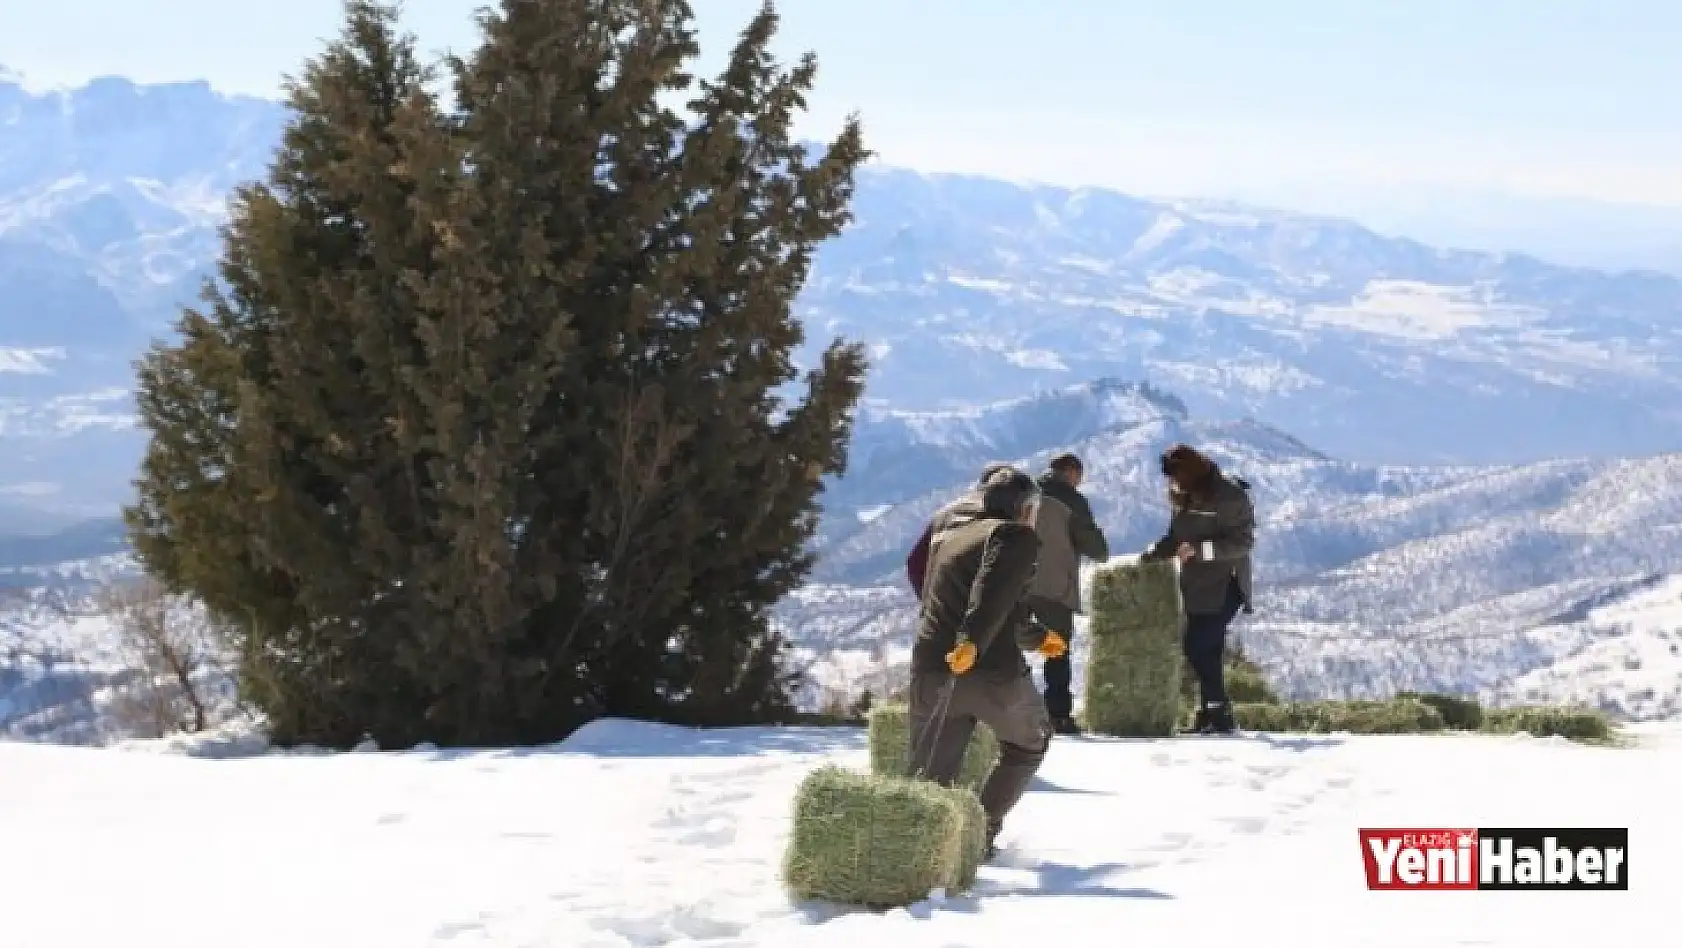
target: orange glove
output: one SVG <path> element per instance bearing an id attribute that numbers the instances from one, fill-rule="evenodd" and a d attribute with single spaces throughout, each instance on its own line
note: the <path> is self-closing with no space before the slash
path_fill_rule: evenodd
<path id="1" fill-rule="evenodd" d="M 1068 652 L 1068 646 L 1066 640 L 1057 632 L 1048 630 L 1044 640 L 1038 649 L 1039 653 L 1047 658 L 1060 658 Z"/>
<path id="2" fill-rule="evenodd" d="M 976 646 L 970 641 L 960 641 L 952 651 L 947 654 L 945 658 L 949 668 L 954 675 L 962 675 L 968 672 L 973 666 L 976 660 L 977 654 Z"/>

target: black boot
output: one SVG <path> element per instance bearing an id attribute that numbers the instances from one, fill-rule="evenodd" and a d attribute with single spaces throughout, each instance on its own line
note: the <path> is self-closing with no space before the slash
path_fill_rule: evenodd
<path id="1" fill-rule="evenodd" d="M 1059 735 L 1078 736 L 1082 731 L 1073 716 L 1061 716 L 1052 718 L 1053 730 Z"/>
<path id="2" fill-rule="evenodd" d="M 996 841 L 1002 827 L 990 822 L 987 831 L 986 843 L 982 863 L 989 863 L 994 860 L 997 855 L 997 848 Z"/>
<path id="3" fill-rule="evenodd" d="M 1231 734 L 1237 729 L 1230 703 L 1219 702 L 1206 704 L 1207 717 L 1206 726 L 1202 733 L 1215 734 Z"/>
<path id="4" fill-rule="evenodd" d="M 1210 723 L 1209 709 L 1200 703 L 1195 713 L 1194 719 L 1190 727 L 1184 729 L 1179 733 L 1186 734 L 1200 734 L 1207 733 Z"/>

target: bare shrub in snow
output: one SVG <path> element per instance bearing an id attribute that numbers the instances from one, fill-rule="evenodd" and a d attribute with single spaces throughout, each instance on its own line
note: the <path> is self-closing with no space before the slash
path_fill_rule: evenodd
<path id="1" fill-rule="evenodd" d="M 198 733 L 211 725 L 218 684 L 226 678 L 221 658 L 226 654 L 226 639 L 217 623 L 191 603 L 169 593 L 151 578 L 104 586 L 95 595 L 97 610 L 108 617 L 121 654 L 134 679 L 113 698 L 110 713 L 117 724 L 142 736 L 161 737 L 180 732 Z"/>

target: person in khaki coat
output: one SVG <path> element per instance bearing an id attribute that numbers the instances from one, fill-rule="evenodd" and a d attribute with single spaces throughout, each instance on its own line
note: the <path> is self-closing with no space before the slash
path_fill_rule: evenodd
<path id="1" fill-rule="evenodd" d="M 1196 733 L 1230 733 L 1236 726 L 1224 684 L 1224 653 L 1228 627 L 1240 610 L 1252 613 L 1252 555 L 1256 522 L 1247 482 L 1224 474 L 1214 462 L 1197 450 L 1181 443 L 1171 448 L 1161 456 L 1161 470 L 1170 483 L 1171 522 L 1165 534 L 1140 557 L 1143 562 L 1177 559 L 1180 565 L 1180 585 L 1186 618 L 1183 639 L 1184 655 L 1198 678 L 1201 700 L 1192 729 Z"/>
<path id="2" fill-rule="evenodd" d="M 981 487 L 979 516 L 956 519 L 936 528 L 931 542 L 917 633 L 912 652 L 909 709 L 908 769 L 912 774 L 950 787 L 961 771 L 963 756 L 977 722 L 986 723 L 1000 741 L 1000 758 L 978 794 L 988 820 L 988 858 L 1007 815 L 1016 806 L 1043 760 L 1054 732 L 1021 650 L 1036 649 L 1048 656 L 1060 655 L 1066 648 L 1061 638 L 1035 621 L 1025 602 L 1040 546 L 1032 524 L 1040 495 L 1032 476 L 1006 468 L 992 474 Z"/>
<path id="3" fill-rule="evenodd" d="M 1109 546 L 1085 496 L 1078 489 L 1084 477 L 1084 466 L 1076 455 L 1064 452 L 1050 459 L 1047 471 L 1037 481 L 1043 496 L 1034 526 L 1041 543 L 1039 566 L 1030 594 L 1029 606 L 1037 618 L 1073 646 L 1074 616 L 1082 611 L 1080 588 L 1080 565 L 1082 557 L 1101 563 L 1109 558 Z M 1068 653 L 1044 661 L 1044 702 L 1058 733 L 1075 734 L 1079 730 L 1073 717 L 1072 668 Z"/>

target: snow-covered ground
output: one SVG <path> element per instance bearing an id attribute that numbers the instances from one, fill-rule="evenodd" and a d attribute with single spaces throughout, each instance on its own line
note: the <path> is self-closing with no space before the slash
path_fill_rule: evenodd
<path id="1" fill-rule="evenodd" d="M 1671 927 L 1682 830 L 1674 789 L 1682 785 L 1682 725 L 1636 725 L 1637 747 L 1597 748 L 1520 737 L 1263 738 L 1157 741 L 1060 739 L 1002 839 L 1005 849 L 973 894 L 882 914 L 791 902 L 777 882 L 793 792 L 803 776 L 825 760 L 865 767 L 864 734 L 856 730 L 755 729 L 703 732 L 609 720 L 548 749 L 202 758 L 162 741 L 112 750 L 0 743 L 0 944 L 19 947 L 169 945 L 173 948 L 375 948 L 430 945 L 589 948 L 636 946 L 988 946 L 1133 944 L 1307 946 L 1644 944 Z M 1628 826 L 1633 870 L 1627 893 L 1368 893 L 1355 832 L 1362 826 L 1481 826 Z M 251 752 L 248 741 L 198 750 Z"/>
<path id="2" fill-rule="evenodd" d="M 1562 660 L 1518 677 L 1501 688 L 1494 697 L 1526 702 L 1599 703 L 1625 708 L 1630 715 L 1651 720 L 1682 715 L 1682 574 L 1607 606 L 1592 610 L 1575 626 L 1594 635 L 1592 643 Z"/>

